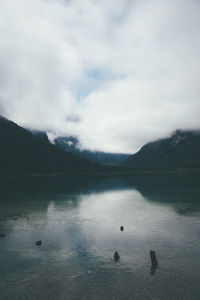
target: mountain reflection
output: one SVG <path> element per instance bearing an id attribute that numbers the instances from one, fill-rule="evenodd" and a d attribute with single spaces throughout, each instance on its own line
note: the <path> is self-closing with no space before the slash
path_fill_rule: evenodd
<path id="1" fill-rule="evenodd" d="M 141 175 L 122 176 L 82 175 L 60 176 L 50 177 L 20 178 L 0 179 L 0 204 L 5 206 L 4 214 L 0 212 L 0 218 L 6 217 L 5 212 L 7 205 L 7 215 L 11 217 L 12 213 L 9 206 L 15 207 L 14 217 L 19 214 L 29 215 L 29 208 L 34 209 L 34 205 L 42 210 L 46 210 L 48 206 L 49 201 L 54 201 L 57 208 L 64 203 L 70 206 L 79 206 L 80 199 L 85 195 L 90 195 L 89 199 L 93 193 L 96 195 L 112 191 L 117 193 L 124 190 L 131 190 L 140 194 L 140 198 L 156 203 L 157 202 L 173 208 L 178 214 L 189 215 L 200 212 L 199 186 L 200 178 L 200 174 L 177 175 L 173 174 L 169 175 L 160 175 L 156 174 L 146 175 Z M 23 206 L 23 212 L 20 207 Z"/>
<path id="2" fill-rule="evenodd" d="M 1 220 L 7 220 L 14 239 L 19 239 L 21 234 L 20 229 L 26 230 L 25 236 L 31 246 L 31 239 L 43 239 L 52 250 L 62 251 L 64 245 L 72 252 L 91 257 L 101 257 L 109 259 L 116 250 L 120 250 L 122 263 L 135 264 L 136 258 L 141 256 L 140 252 L 148 253 L 150 247 L 154 245 L 155 239 L 161 241 L 165 235 L 165 240 L 173 241 L 175 232 L 180 236 L 186 234 L 179 227 L 175 214 L 180 213 L 180 207 L 187 205 L 187 199 L 191 208 L 198 210 L 198 206 L 195 181 L 191 183 L 191 179 L 185 178 L 184 190 L 180 188 L 180 177 L 172 176 L 154 176 L 140 175 L 123 177 L 118 176 L 112 177 L 67 176 L 61 177 L 26 179 L 8 180 L 1 191 L 2 195 L 2 201 Z M 120 231 L 121 224 L 125 227 L 125 231 Z M 43 232 L 37 237 L 38 228 Z"/>
<path id="3" fill-rule="evenodd" d="M 131 298 L 135 289 L 140 293 L 144 287 L 151 291 L 151 284 L 157 284 L 150 275 L 156 275 L 156 280 L 163 283 L 162 287 L 158 287 L 162 295 L 163 286 L 167 286 L 167 294 L 174 282 L 179 282 L 182 288 L 186 276 L 191 279 L 191 283 L 197 288 L 200 284 L 193 272 L 194 268 L 200 271 L 199 226 L 200 219 L 198 215 L 199 205 L 199 198 L 200 190 L 198 177 L 182 176 L 135 175 L 131 176 L 66 176 L 47 178 L 21 179 L 3 180 L 0 184 L 0 235 L 0 256 L 1 260 L 0 275 L 4 291 L 11 291 L 10 284 L 14 275 L 18 296 L 22 285 L 25 293 L 31 290 L 33 282 L 40 286 L 46 286 L 46 280 L 61 284 L 66 296 L 71 291 L 66 290 L 66 286 L 73 287 L 74 299 L 81 299 L 81 291 L 86 292 L 97 289 L 100 294 L 108 284 L 119 287 L 127 294 L 127 299 Z M 152 263 L 149 254 L 151 249 L 155 251 L 159 265 Z M 112 256 L 118 251 L 120 259 L 116 264 Z M 42 242 L 40 247 L 35 245 L 36 240 Z M 175 283 L 171 296 L 177 288 Z M 24 299 L 28 299 L 28 294 L 26 294 Z M 122 225 L 124 230 L 119 230 Z"/>

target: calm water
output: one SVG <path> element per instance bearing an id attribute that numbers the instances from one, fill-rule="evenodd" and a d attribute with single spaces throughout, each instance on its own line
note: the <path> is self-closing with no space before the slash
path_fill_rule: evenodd
<path id="1" fill-rule="evenodd" d="M 200 182 L 198 176 L 179 176 L 137 175 L 139 176 L 118 177 L 81 176 L 28 179 L 8 179 L 0 182 L 0 234 L 6 234 L 0 238 L 0 299 L 7 300 L 50 299 L 142 299 L 168 300 L 177 299 L 200 299 Z M 159 265 L 152 276 L 151 264 L 149 252 L 152 248 L 156 253 Z M 114 263 L 113 256 L 116 249 L 120 255 L 120 262 Z M 37 240 L 42 240 L 42 246 L 34 245 Z M 120 225 L 124 225 L 124 232 L 120 231 Z"/>

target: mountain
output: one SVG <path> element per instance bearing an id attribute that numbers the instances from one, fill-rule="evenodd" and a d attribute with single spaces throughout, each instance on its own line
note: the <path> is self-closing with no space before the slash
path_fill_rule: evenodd
<path id="1" fill-rule="evenodd" d="M 79 146 L 79 141 L 76 137 L 70 136 L 68 137 L 59 137 L 54 140 L 55 145 L 64 150 L 78 155 L 81 157 L 88 159 L 93 162 L 97 162 L 102 164 L 105 165 L 117 165 L 121 163 L 130 156 L 130 154 L 112 153 L 108 153 L 97 151 L 93 152 L 88 150 L 83 150 L 79 149 L 78 144 Z"/>
<path id="2" fill-rule="evenodd" d="M 31 133 L 36 136 L 42 141 L 49 143 L 49 140 L 46 132 L 44 131 L 34 130 L 30 130 Z"/>
<path id="3" fill-rule="evenodd" d="M 171 137 L 152 142 L 145 145 L 135 154 L 131 156 L 123 162 L 123 166 L 138 167 L 148 167 L 152 168 L 157 167 L 177 167 L 196 168 L 200 168 L 200 131 L 188 131 L 178 130 L 173 133 Z"/>
<path id="4" fill-rule="evenodd" d="M 0 176 L 8 175 L 23 174 L 37 175 L 38 174 L 49 174 L 57 172 L 61 173 L 82 172 L 124 172 L 141 171 L 145 169 L 186 167 L 184 168 L 200 168 L 200 131 L 183 131 L 177 130 L 171 137 L 153 142 L 149 143 L 142 147 L 140 151 L 124 160 L 119 166 L 104 166 L 93 161 L 98 160 L 108 164 L 116 164 L 116 162 L 122 160 L 123 155 L 111 154 L 99 152 L 82 151 L 78 149 L 78 140 L 72 137 L 66 138 L 57 138 L 54 145 L 50 143 L 45 132 L 32 131 L 31 132 L 0 116 Z M 80 157 L 84 154 L 90 160 Z"/>
<path id="5" fill-rule="evenodd" d="M 47 137 L 43 134 L 35 134 L 0 116 L 0 175 L 15 174 L 39 174 L 57 172 L 87 171 L 92 171 L 101 170 L 102 168 L 99 164 L 95 164 L 74 154 L 65 152 L 49 142 Z"/>

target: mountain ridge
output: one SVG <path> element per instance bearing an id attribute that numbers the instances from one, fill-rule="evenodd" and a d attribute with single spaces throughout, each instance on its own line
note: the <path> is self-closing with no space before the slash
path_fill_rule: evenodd
<path id="1" fill-rule="evenodd" d="M 72 153 L 67 153 L 47 141 L 45 134 L 41 139 L 41 135 L 36 135 L 13 122 L 3 117 L 0 117 L 0 140 L 1 144 L 0 149 L 0 175 L 13 174 L 36 174 L 56 172 L 86 171 L 100 170 L 101 166 L 98 164 L 94 164 L 87 160 L 77 156 Z"/>
<path id="2" fill-rule="evenodd" d="M 176 130 L 170 137 L 151 142 L 143 146 L 136 154 L 132 155 L 117 165 L 103 165 L 89 160 L 69 151 L 63 150 L 56 145 L 50 143 L 48 139 L 47 134 L 43 131 L 28 130 L 5 118 L 0 115 L 0 176 L 15 175 L 33 175 L 59 173 L 82 172 L 105 172 L 120 173 L 149 172 L 151 173 L 156 171 L 160 172 L 167 171 L 188 169 L 200 169 L 200 131 L 184 130 Z M 88 155 L 91 155 L 90 150 Z"/>
<path id="3" fill-rule="evenodd" d="M 137 167 L 181 167 L 200 168 L 200 130 L 176 130 L 170 137 L 157 140 L 146 144 L 136 153 L 131 156 L 126 160 L 123 163 L 124 166 Z"/>

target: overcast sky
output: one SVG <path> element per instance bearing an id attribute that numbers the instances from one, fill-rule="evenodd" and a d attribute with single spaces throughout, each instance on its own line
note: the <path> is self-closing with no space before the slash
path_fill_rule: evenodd
<path id="1" fill-rule="evenodd" d="M 169 135 L 174 129 L 200 128 L 200 0 L 56 0 L 0 0 L 0 113 L 10 119 L 25 127 L 46 130 L 57 135 L 75 135 L 79 137 L 83 148 L 113 152 L 134 153 L 146 142 Z"/>

